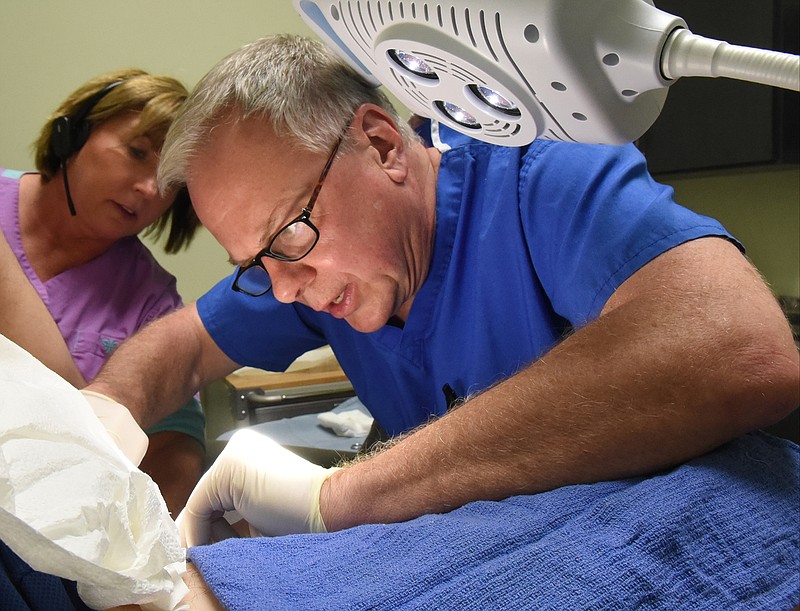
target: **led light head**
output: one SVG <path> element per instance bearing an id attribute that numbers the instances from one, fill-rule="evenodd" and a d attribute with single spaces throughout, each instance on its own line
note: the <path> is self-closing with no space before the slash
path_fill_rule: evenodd
<path id="1" fill-rule="evenodd" d="M 516 104 L 500 93 L 488 87 L 475 84 L 470 84 L 468 89 L 478 100 L 491 108 L 504 114 L 512 118 L 517 118 L 521 116 L 520 110 Z"/>
<path id="2" fill-rule="evenodd" d="M 444 101 L 436 101 L 434 104 L 439 111 L 445 115 L 445 117 L 466 128 L 476 130 L 481 128 L 481 123 L 471 114 L 463 108 L 453 103 Z"/>
<path id="3" fill-rule="evenodd" d="M 438 80 L 438 76 L 435 72 L 423 58 L 405 51 L 394 49 L 390 49 L 387 54 L 393 61 L 410 74 L 417 77 L 430 80 Z"/>

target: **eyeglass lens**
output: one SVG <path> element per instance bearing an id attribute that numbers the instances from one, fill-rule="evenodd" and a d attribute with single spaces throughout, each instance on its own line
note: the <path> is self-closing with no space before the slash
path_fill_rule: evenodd
<path id="1" fill-rule="evenodd" d="M 272 240 L 267 248 L 258 255 L 256 259 L 246 267 L 240 268 L 233 285 L 232 289 L 254 296 L 261 296 L 271 289 L 271 280 L 260 258 L 266 256 L 289 262 L 299 260 L 306 256 L 315 246 L 319 237 L 319 233 L 310 220 L 310 215 L 325 178 L 335 158 L 342 140 L 341 135 L 333 148 L 322 171 L 317 184 L 308 202 L 301 215 L 284 227 Z"/>
<path id="2" fill-rule="evenodd" d="M 240 291 L 252 296 L 259 296 L 268 292 L 271 287 L 271 281 L 269 276 L 265 269 L 258 265 L 252 265 L 252 266 L 241 270 L 235 281 L 235 287 Z"/>
<path id="3" fill-rule="evenodd" d="M 298 220 L 284 228 L 279 234 L 275 236 L 269 247 L 270 253 L 288 260 L 300 259 L 308 253 L 315 244 L 317 238 L 317 234 L 307 223 L 302 220 Z"/>

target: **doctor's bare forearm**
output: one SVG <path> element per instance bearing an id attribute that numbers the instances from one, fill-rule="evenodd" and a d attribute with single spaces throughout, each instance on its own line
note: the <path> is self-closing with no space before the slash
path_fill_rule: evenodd
<path id="1" fill-rule="evenodd" d="M 142 428 L 147 428 L 174 412 L 204 385 L 233 371 L 238 366 L 222 353 L 205 330 L 194 305 L 191 304 L 154 322 L 121 344 L 88 388 L 110 396 L 129 408 Z"/>
<path id="2" fill-rule="evenodd" d="M 600 318 L 566 339 L 541 360 L 375 456 L 335 473 L 321 488 L 321 516 L 330 531 L 363 523 L 404 521 L 425 513 L 447 511 L 476 499 L 499 499 L 521 493 L 534 493 L 566 485 L 599 481 L 643 474 L 688 460 L 748 431 L 771 424 L 792 411 L 800 401 L 798 353 L 788 327 L 770 291 L 734 246 L 717 238 L 693 241 L 666 253 L 635 274 L 614 295 Z"/>

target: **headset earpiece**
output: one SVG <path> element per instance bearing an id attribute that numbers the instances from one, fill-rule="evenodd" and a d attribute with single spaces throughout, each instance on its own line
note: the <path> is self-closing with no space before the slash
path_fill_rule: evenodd
<path id="1" fill-rule="evenodd" d="M 70 133 L 70 120 L 68 116 L 60 116 L 54 120 L 52 128 L 51 147 L 54 154 L 62 164 L 71 154 L 72 148 Z"/>
<path id="2" fill-rule="evenodd" d="M 65 115 L 58 117 L 53 121 L 50 148 L 52 153 L 57 159 L 61 167 L 67 202 L 71 216 L 76 216 L 76 210 L 70 192 L 66 162 L 70 157 L 81 149 L 88 139 L 91 127 L 90 123 L 86 119 L 94 107 L 102 98 L 123 81 L 117 81 L 109 84 L 88 98 L 71 116 Z"/>
<path id="3" fill-rule="evenodd" d="M 72 146 L 75 151 L 76 152 L 82 148 L 88 139 L 91 129 L 91 125 L 88 120 L 82 120 L 72 127 Z"/>
<path id="4" fill-rule="evenodd" d="M 123 81 L 117 81 L 109 84 L 91 96 L 71 115 L 65 115 L 58 117 L 52 123 L 51 150 L 62 165 L 71 156 L 81 149 L 89 137 L 91 125 L 86 119 L 98 102 Z"/>

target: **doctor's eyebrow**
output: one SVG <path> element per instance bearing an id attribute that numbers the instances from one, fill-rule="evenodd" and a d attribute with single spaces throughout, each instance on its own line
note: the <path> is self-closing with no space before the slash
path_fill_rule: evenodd
<path id="1" fill-rule="evenodd" d="M 244 260 L 236 260 L 229 255 L 228 262 L 234 266 L 238 267 L 246 265 L 254 261 L 255 256 L 263 250 L 270 242 L 274 236 L 275 231 L 276 233 L 280 229 L 272 229 L 271 226 L 272 223 L 270 218 L 264 225 L 260 242 L 261 245 L 258 252 Z"/>
<path id="2" fill-rule="evenodd" d="M 271 215 L 269 219 L 264 223 L 260 242 L 261 246 L 258 252 L 261 252 L 271 241 L 278 232 L 290 221 L 285 221 L 282 225 L 275 226 L 274 215 Z M 255 254 L 244 261 L 238 261 L 229 256 L 228 262 L 237 267 L 243 266 L 249 264 L 254 260 Z M 298 203 L 303 200 L 304 195 L 300 194 L 295 199 L 287 200 L 286 207 L 291 208 L 295 206 L 302 205 Z"/>

